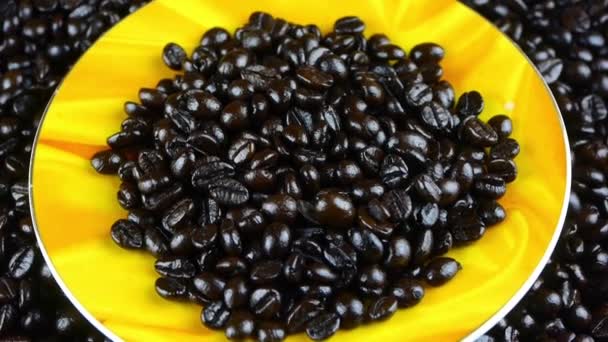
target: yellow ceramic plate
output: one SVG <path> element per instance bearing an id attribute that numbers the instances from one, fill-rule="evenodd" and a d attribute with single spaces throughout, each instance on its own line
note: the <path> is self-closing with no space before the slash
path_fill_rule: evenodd
<path id="1" fill-rule="evenodd" d="M 141 86 L 153 87 L 160 78 L 175 76 L 161 61 L 160 54 L 166 42 L 174 41 L 192 50 L 205 30 L 218 25 L 232 29 L 245 22 L 252 10 L 264 10 L 294 22 L 318 24 L 327 31 L 336 19 L 345 15 L 358 15 L 367 22 L 367 35 L 384 31 L 395 42 L 407 48 L 424 41 L 433 41 L 445 46 L 448 55 L 443 63 L 446 78 L 453 83 L 458 93 L 474 89 L 481 91 L 487 102 L 484 119 L 498 113 L 507 113 L 515 123 L 514 137 L 521 143 L 522 152 L 518 158 L 519 177 L 501 201 L 509 215 L 504 223 L 489 230 L 481 241 L 469 247 L 454 250 L 450 254 L 462 263 L 464 270 L 448 285 L 428 290 L 422 304 L 411 309 L 401 310 L 389 321 L 337 333 L 334 341 L 456 340 L 478 336 L 508 311 L 530 286 L 555 244 L 564 215 L 566 194 L 569 190 L 569 156 L 563 128 L 551 95 L 535 70 L 511 42 L 475 13 L 453 0 L 337 1 L 313 0 L 260 0 L 256 1 L 194 0 L 157 0 L 123 21 L 101 38 L 75 66 L 57 92 L 40 129 L 31 171 L 32 204 L 40 242 L 53 273 L 68 296 L 86 317 L 110 337 L 134 341 L 219 341 L 224 339 L 223 333 L 209 331 L 201 325 L 199 318 L 201 308 L 192 304 L 175 303 L 161 299 L 154 291 L 155 274 L 152 256 L 120 249 L 109 238 L 109 228 L 114 221 L 126 215 L 116 202 L 118 178 L 96 175 L 88 161 L 94 152 L 105 148 L 105 138 L 118 130 L 125 115 L 122 110 L 124 101 L 137 98 L 137 91 Z M 304 341 L 306 336 L 296 335 L 290 341 Z"/>

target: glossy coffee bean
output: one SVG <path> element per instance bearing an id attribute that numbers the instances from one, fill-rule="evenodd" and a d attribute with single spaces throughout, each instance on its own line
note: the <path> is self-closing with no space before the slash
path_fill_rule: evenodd
<path id="1" fill-rule="evenodd" d="M 337 314 L 340 318 L 340 328 L 351 329 L 361 324 L 365 318 L 365 307 L 362 301 L 353 294 L 346 292 L 337 295 L 333 304 L 333 312 Z"/>
<path id="2" fill-rule="evenodd" d="M 255 315 L 259 317 L 268 319 L 277 316 L 281 308 L 282 302 L 282 297 L 280 292 L 273 288 L 269 288 L 263 287 L 257 289 L 252 292 L 249 301 L 249 307 L 251 312 Z"/>
<path id="3" fill-rule="evenodd" d="M 364 294 L 369 295 L 373 295 L 377 296 L 381 295 L 387 282 L 387 275 L 379 266 L 375 265 L 371 265 L 361 270 L 358 280 L 359 286 L 359 291 Z"/>
<path id="4" fill-rule="evenodd" d="M 397 300 L 399 307 L 410 307 L 417 304 L 421 301 L 424 296 L 425 292 L 424 288 L 420 282 L 416 280 L 408 278 L 402 278 L 394 283 L 394 285 L 390 288 L 388 293 L 395 297 Z"/>
<path id="5" fill-rule="evenodd" d="M 307 323 L 306 332 L 307 336 L 313 340 L 323 340 L 328 338 L 335 334 L 335 332 L 339 329 L 340 325 L 340 318 L 336 314 L 332 313 L 322 313 Z"/>
<path id="6" fill-rule="evenodd" d="M 397 311 L 398 304 L 396 298 L 392 296 L 383 296 L 385 297 L 380 297 L 372 302 L 369 306 L 367 310 L 367 318 L 372 321 L 385 320 L 389 318 Z"/>
<path id="7" fill-rule="evenodd" d="M 224 327 L 230 318 L 231 312 L 225 305 L 222 301 L 217 301 L 209 304 L 204 307 L 201 314 L 201 320 L 204 325 L 210 328 L 215 329 L 219 329 Z"/>
<path id="8" fill-rule="evenodd" d="M 211 273 L 206 272 L 202 272 L 197 275 L 193 280 L 193 284 L 196 289 L 206 298 L 210 300 L 218 300 L 222 298 L 224 289 L 226 286 L 226 282 L 222 279 Z"/>
<path id="9" fill-rule="evenodd" d="M 169 68 L 176 70 L 180 70 L 187 57 L 185 50 L 180 46 L 174 43 L 169 43 L 164 47 L 162 56 L 165 63 Z"/>
<path id="10" fill-rule="evenodd" d="M 286 332 L 284 328 L 281 324 L 274 322 L 269 321 L 267 322 L 263 322 L 258 325 L 257 336 L 257 340 L 261 342 L 276 342 L 284 340 L 286 336 Z"/>
<path id="11" fill-rule="evenodd" d="M 262 239 L 262 247 L 264 252 L 268 257 L 273 258 L 282 256 L 287 253 L 292 240 L 292 233 L 290 228 L 286 224 L 280 223 L 274 223 L 266 227 Z"/>
<path id="12" fill-rule="evenodd" d="M 432 260 L 427 264 L 425 268 L 425 272 L 424 276 L 426 281 L 429 285 L 436 286 L 442 285 L 453 278 L 456 274 L 462 267 L 458 262 L 451 258 L 445 257 L 440 257 Z"/>
<path id="13" fill-rule="evenodd" d="M 488 123 L 494 130 L 498 135 L 499 139 L 503 139 L 508 138 L 511 134 L 513 130 L 513 124 L 510 118 L 504 115 L 496 115 L 491 118 Z"/>
<path id="14" fill-rule="evenodd" d="M 226 324 L 225 329 L 225 334 L 228 339 L 243 339 L 252 336 L 255 330 L 255 319 L 249 312 L 245 311 L 234 311 L 230 316 Z"/>

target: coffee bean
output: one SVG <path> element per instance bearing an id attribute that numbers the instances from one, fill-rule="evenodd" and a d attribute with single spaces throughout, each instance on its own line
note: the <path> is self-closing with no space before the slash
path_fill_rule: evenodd
<path id="1" fill-rule="evenodd" d="M 288 250 L 289 246 L 291 242 L 291 232 L 288 226 L 284 224 L 280 223 L 273 223 L 266 228 L 262 239 L 262 243 L 263 249 L 266 255 L 270 257 L 277 257 L 286 254 Z"/>
<path id="2" fill-rule="evenodd" d="M 103 174 L 113 174 L 117 172 L 119 167 L 123 163 L 123 159 L 121 155 L 113 151 L 109 150 L 99 152 L 94 155 L 91 160 L 91 164 L 96 171 Z"/>
<path id="3" fill-rule="evenodd" d="M 400 187 L 404 184 L 408 176 L 408 170 L 407 166 L 401 157 L 394 155 L 389 155 L 383 159 L 380 175 L 384 184 L 391 189 Z"/>
<path id="4" fill-rule="evenodd" d="M 387 276 L 385 272 L 377 265 L 372 265 L 361 269 L 358 280 L 359 286 L 359 290 L 362 294 L 378 296 L 382 294 L 387 281 Z"/>
<path id="5" fill-rule="evenodd" d="M 168 257 L 156 261 L 155 266 L 156 271 L 162 276 L 174 278 L 192 278 L 195 273 L 195 266 L 190 260 L 181 258 L 173 257 Z"/>
<path id="6" fill-rule="evenodd" d="M 240 234 L 235 225 L 233 221 L 229 219 L 224 219 L 219 228 L 219 241 L 225 253 L 232 256 L 238 256 L 242 251 L 242 242 Z"/>
<path id="7" fill-rule="evenodd" d="M 241 307 L 246 305 L 247 300 L 249 293 L 249 288 L 245 279 L 238 277 L 227 281 L 223 292 L 223 296 L 224 302 L 228 308 L 233 309 Z"/>
<path id="8" fill-rule="evenodd" d="M 282 301 L 280 292 L 273 288 L 258 288 L 252 292 L 249 302 L 249 306 L 251 311 L 257 316 L 264 318 L 271 318 L 277 315 L 281 307 Z"/>
<path id="9" fill-rule="evenodd" d="M 220 301 L 217 301 L 205 306 L 201 314 L 201 320 L 203 324 L 210 328 L 215 329 L 220 329 L 224 327 L 230 318 L 231 314 L 230 310 L 226 307 L 224 303 Z"/>
<path id="10" fill-rule="evenodd" d="M 114 223 L 111 230 L 112 232 L 111 236 L 115 243 L 124 248 L 140 249 L 143 245 L 143 233 L 140 227 L 134 223 L 123 219 L 120 219 Z"/>
<path id="11" fill-rule="evenodd" d="M 499 176 L 491 175 L 485 175 L 476 180 L 473 186 L 473 190 L 477 195 L 491 199 L 499 199 L 505 194 L 506 190 L 505 180 Z"/>
<path id="12" fill-rule="evenodd" d="M 274 322 L 263 322 L 259 325 L 258 323 L 257 340 L 261 342 L 274 342 L 283 341 L 286 336 L 285 330 L 281 324 Z"/>
<path id="13" fill-rule="evenodd" d="M 496 115 L 489 120 L 488 123 L 494 130 L 498 135 L 499 139 L 503 139 L 508 138 L 511 134 L 513 130 L 513 124 L 510 118 L 504 115 Z"/>
<path id="14" fill-rule="evenodd" d="M 236 311 L 231 314 L 225 327 L 225 334 L 228 339 L 243 339 L 249 337 L 254 333 L 255 327 L 255 321 L 253 316 L 249 312 L 243 311 Z"/>
<path id="15" fill-rule="evenodd" d="M 391 289 L 390 287 L 389 293 L 397 299 L 398 305 L 400 307 L 410 307 L 419 303 L 423 298 L 425 293 L 424 288 L 421 283 L 416 280 L 408 278 L 402 278 L 395 283 Z"/>
<path id="16" fill-rule="evenodd" d="M 382 197 L 382 203 L 390 213 L 391 219 L 395 222 L 402 222 L 406 220 L 410 215 L 412 211 L 412 201 L 406 191 L 400 190 L 391 190 Z"/>
<path id="17" fill-rule="evenodd" d="M 211 198 L 212 198 L 222 205 L 237 206 L 246 202 L 249 198 L 249 192 L 245 186 L 236 180 L 228 178 L 224 178 L 213 182 L 214 183 L 209 184 L 209 193 Z"/>
<path id="18" fill-rule="evenodd" d="M 306 332 L 307 336 L 313 340 L 323 340 L 328 338 L 335 334 L 340 326 L 340 318 L 336 314 L 332 313 L 322 313 L 307 323 Z"/>
<path id="19" fill-rule="evenodd" d="M 338 294 L 333 305 L 333 311 L 340 319 L 340 328 L 351 329 L 361 324 L 365 317 L 365 307 L 362 301 L 360 300 L 352 293 L 344 292 L 345 293 Z"/>
<path id="20" fill-rule="evenodd" d="M 262 204 L 261 212 L 265 215 L 270 218 L 271 221 L 278 221 L 286 223 L 291 223 L 295 221 L 297 217 L 297 204 L 296 200 L 292 197 L 288 195 L 284 194 L 279 194 L 270 197 L 264 202 Z"/>
<path id="21" fill-rule="evenodd" d="M 491 147 L 490 154 L 490 158 L 495 159 L 514 159 L 518 155 L 520 151 L 520 147 L 518 143 L 514 140 L 509 138 Z"/>
<path id="22" fill-rule="evenodd" d="M 458 262 L 451 258 L 445 257 L 439 257 L 432 260 L 427 264 L 425 268 L 425 272 L 424 276 L 426 281 L 429 285 L 436 286 L 442 285 L 453 278 L 456 274 L 462 267 Z"/>
<path id="23" fill-rule="evenodd" d="M 441 61 L 444 57 L 445 53 L 444 49 L 440 46 L 436 44 L 432 43 L 423 43 L 417 45 L 413 47 L 410 53 L 410 57 L 414 62 L 419 63 L 437 63 Z"/>
<path id="24" fill-rule="evenodd" d="M 367 315 L 369 320 L 374 321 L 385 320 L 389 318 L 397 311 L 398 304 L 396 298 L 392 296 L 385 296 L 379 298 L 375 300 L 370 304 L 368 308 Z"/>
<path id="25" fill-rule="evenodd" d="M 164 298 L 175 300 L 182 300 L 186 298 L 187 294 L 187 286 L 178 279 L 161 277 L 157 279 L 155 284 L 157 293 Z"/>
<path id="26" fill-rule="evenodd" d="M 505 210 L 498 202 L 494 201 L 489 201 L 485 202 L 482 202 L 478 208 L 478 213 L 481 219 L 485 225 L 489 227 L 497 224 L 501 222 L 506 218 L 506 214 Z"/>
<path id="27" fill-rule="evenodd" d="M 285 321 L 286 325 L 287 331 L 291 333 L 303 331 L 306 327 L 309 322 L 316 317 L 320 316 L 323 312 L 322 308 L 319 301 L 315 299 L 310 298 L 306 298 L 295 304 L 287 313 Z"/>

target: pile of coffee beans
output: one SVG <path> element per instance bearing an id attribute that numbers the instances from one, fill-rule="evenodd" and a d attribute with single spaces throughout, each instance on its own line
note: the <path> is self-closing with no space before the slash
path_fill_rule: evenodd
<path id="1" fill-rule="evenodd" d="M 608 97 L 608 0 L 536 0 L 532 1 L 512 0 L 468 0 L 464 1 L 494 22 L 518 44 L 536 65 L 551 88 L 565 121 L 570 140 L 574 167 L 572 189 L 567 221 L 557 248 L 545 270 L 523 301 L 482 340 L 486 341 L 526 341 L 531 340 L 554 341 L 608 341 L 608 147 L 607 143 L 608 129 L 606 101 Z"/>
<path id="2" fill-rule="evenodd" d="M 497 202 L 518 174 L 514 159 L 519 152 L 519 144 L 509 137 L 514 127 L 507 115 L 496 115 L 486 123 L 478 117 L 485 107 L 483 97 L 473 89 L 456 98 L 452 85 L 442 78 L 443 47 L 433 43 L 421 43 L 407 53 L 382 33 L 364 38 L 365 22 L 351 16 L 337 19 L 331 32 L 323 35 L 317 25 L 297 25 L 258 11 L 233 34 L 222 28 L 213 28 L 204 33 L 198 47 L 189 55 L 178 44 L 168 43 L 161 54 L 166 66 L 179 72 L 174 78 L 160 80 L 155 88 L 140 88 L 138 102 L 125 102 L 126 117 L 119 131 L 106 139 L 110 149 L 96 153 L 90 162 L 99 173 L 119 176 L 122 181 L 116 198 L 129 215 L 111 226 L 111 238 L 122 248 L 148 251 L 156 257 L 156 292 L 165 298 L 202 303 L 201 322 L 209 328 L 224 330 L 228 339 L 256 338 L 262 341 L 281 341 L 289 334 L 304 331 L 314 341 L 331 337 L 339 328 L 350 329 L 364 323 L 388 319 L 398 309 L 417 305 L 424 296 L 424 286 L 440 286 L 452 279 L 462 267 L 455 259 L 442 256 L 454 246 L 462 246 L 480 239 L 488 228 L 505 219 L 505 209 Z"/>
<path id="3" fill-rule="evenodd" d="M 60 291 L 44 262 L 37 246 L 29 210 L 27 177 L 33 138 L 42 113 L 54 89 L 81 53 L 86 50 L 101 33 L 141 5 L 144 1 L 110 0 L 0 0 L 0 341 L 67 341 L 103 341 L 104 337 L 86 323 Z"/>

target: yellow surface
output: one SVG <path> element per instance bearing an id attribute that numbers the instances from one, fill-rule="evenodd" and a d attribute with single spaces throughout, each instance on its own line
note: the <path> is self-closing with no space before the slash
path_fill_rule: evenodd
<path id="1" fill-rule="evenodd" d="M 199 322 L 200 306 L 165 301 L 155 294 L 153 258 L 145 254 L 122 250 L 110 240 L 110 225 L 125 214 L 116 201 L 118 178 L 96 175 L 88 161 L 93 152 L 104 148 L 106 137 L 118 130 L 123 117 L 122 105 L 127 100 L 136 99 L 139 87 L 153 87 L 160 78 L 175 74 L 163 65 L 160 57 L 163 46 L 170 41 L 180 43 L 190 51 L 195 47 L 204 31 L 214 26 L 223 26 L 232 29 L 245 22 L 251 11 L 262 10 L 298 23 L 317 23 L 327 31 L 336 18 L 346 15 L 358 15 L 367 22 L 367 35 L 384 31 L 395 42 L 407 48 L 424 41 L 438 42 L 446 48 L 445 77 L 453 83 L 458 93 L 474 89 L 480 90 L 488 102 L 483 117 L 505 112 L 514 120 L 515 136 L 523 150 L 517 159 L 520 175 L 501 202 L 508 211 L 508 219 L 502 224 L 489 230 L 483 240 L 469 247 L 455 250 L 449 254 L 461 262 L 465 269 L 447 286 L 429 290 L 421 306 L 399 312 L 389 321 L 338 333 L 333 340 L 350 341 L 456 340 L 468 335 L 505 305 L 525 282 L 541 260 L 558 224 L 567 185 L 567 162 L 561 127 L 550 96 L 534 70 L 510 42 L 473 12 L 453 0 L 339 1 L 310 0 L 290 1 L 161 0 L 154 2 L 121 23 L 100 39 L 73 69 L 55 97 L 43 123 L 33 165 L 33 203 L 40 236 L 54 268 L 69 291 L 85 309 L 113 333 L 129 341 L 219 341 L 224 339 L 223 333 L 206 330 Z M 302 342 L 306 336 L 298 335 L 289 340 Z"/>

